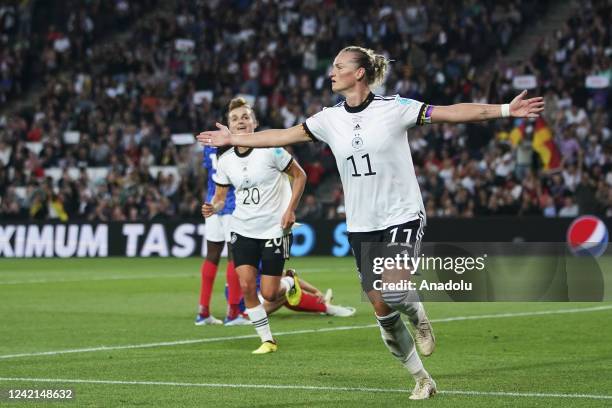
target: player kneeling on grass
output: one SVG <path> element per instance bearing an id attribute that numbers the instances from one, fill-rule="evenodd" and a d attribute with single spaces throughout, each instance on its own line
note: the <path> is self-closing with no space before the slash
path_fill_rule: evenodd
<path id="1" fill-rule="evenodd" d="M 297 276 L 289 274 L 282 276 L 285 261 L 289 256 L 292 239 L 291 228 L 295 221 L 295 212 L 304 189 L 306 178 L 305 172 L 286 150 L 281 148 L 259 149 L 233 147 L 218 151 L 217 171 L 213 178 L 217 186 L 212 202 L 202 205 L 202 214 L 207 218 L 223 209 L 229 186 L 235 186 L 236 206 L 230 222 L 232 252 L 248 315 L 262 341 L 262 345 L 252 353 L 261 354 L 277 351 L 277 346 L 271 332 L 267 314 L 257 295 L 257 283 L 258 265 L 262 264 L 261 294 L 266 301 L 276 301 L 288 293 L 288 302 L 293 305 L 299 304 L 301 292 Z M 228 111 L 230 132 L 253 132 L 257 125 L 254 112 L 242 97 L 231 100 Z M 292 177 L 291 183 L 288 176 Z"/>
<path id="2" fill-rule="evenodd" d="M 300 285 L 302 292 L 301 301 L 296 305 L 292 305 L 285 299 L 279 299 L 275 301 L 264 301 L 263 304 L 268 315 L 276 311 L 284 306 L 294 311 L 303 312 L 319 313 L 331 316 L 342 317 L 349 317 L 355 314 L 356 308 L 332 304 L 333 296 L 333 292 L 331 288 L 326 291 L 325 295 L 315 286 L 301 278 Z M 295 270 L 289 269 L 286 274 L 295 275 Z"/>
<path id="3" fill-rule="evenodd" d="M 324 295 L 317 287 L 300 277 L 299 283 L 302 293 L 300 301 L 296 306 L 289 303 L 288 299 L 280 298 L 275 301 L 268 301 L 263 298 L 259 292 L 260 279 L 261 275 L 259 275 L 257 281 L 259 298 L 262 303 L 267 314 L 269 315 L 284 306 L 294 311 L 301 312 L 319 313 L 330 316 L 343 317 L 349 317 L 354 315 L 356 311 L 355 307 L 350 307 L 332 304 L 333 292 L 330 287 Z M 284 276 L 291 275 L 296 276 L 295 270 L 290 269 L 282 273 Z M 240 306 L 242 311 L 244 311 L 244 299 L 242 299 Z M 239 324 L 226 323 L 227 327 Z M 226 298 L 228 293 L 226 286 Z"/>

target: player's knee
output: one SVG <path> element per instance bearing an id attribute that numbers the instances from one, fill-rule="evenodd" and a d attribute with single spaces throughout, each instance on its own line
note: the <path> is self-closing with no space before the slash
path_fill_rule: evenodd
<path id="1" fill-rule="evenodd" d="M 268 288 L 264 289 L 261 290 L 261 294 L 264 299 L 269 302 L 275 302 L 278 298 L 278 294 L 274 291 L 273 291 Z"/>
<path id="2" fill-rule="evenodd" d="M 240 287 L 243 294 L 247 295 L 256 295 L 257 290 L 257 286 L 256 281 L 244 280 L 240 280 Z"/>
<path id="3" fill-rule="evenodd" d="M 218 265 L 223 248 L 224 244 L 223 242 L 219 242 L 207 241 L 207 249 L 206 260 L 215 264 Z"/>
<path id="4" fill-rule="evenodd" d="M 383 292 L 382 294 L 383 302 L 389 307 L 393 309 L 397 308 L 398 306 L 402 304 L 403 299 L 400 295 L 392 293 L 387 293 Z"/>
<path id="5" fill-rule="evenodd" d="M 413 291 L 381 291 L 382 299 L 388 306 L 394 310 L 398 310 L 404 313 L 411 314 L 416 312 L 415 305 L 417 305 L 420 300 L 417 292 Z"/>
<path id="6" fill-rule="evenodd" d="M 384 302 L 382 301 L 374 301 L 376 302 L 372 302 L 373 307 L 377 316 L 381 317 L 386 316 L 391 313 L 393 312 L 392 308 Z"/>
<path id="7" fill-rule="evenodd" d="M 209 251 L 206 256 L 206 260 L 217 265 L 219 264 L 220 258 L 220 252 L 218 253 L 216 253 L 212 251 Z"/>
<path id="8" fill-rule="evenodd" d="M 228 262 L 234 261 L 233 260 L 233 256 L 232 245 L 228 240 L 227 245 L 227 258 Z M 221 253 L 220 251 L 219 256 L 220 258 Z"/>

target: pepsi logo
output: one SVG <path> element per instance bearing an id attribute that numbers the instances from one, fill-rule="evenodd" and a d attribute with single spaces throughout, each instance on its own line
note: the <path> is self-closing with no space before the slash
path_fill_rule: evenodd
<path id="1" fill-rule="evenodd" d="M 572 253 L 578 256 L 588 256 L 599 257 L 607 250 L 609 236 L 607 228 L 604 222 L 600 219 L 594 216 L 586 215 L 588 216 L 582 216 L 574 220 L 570 226 L 567 233 L 567 243 Z"/>

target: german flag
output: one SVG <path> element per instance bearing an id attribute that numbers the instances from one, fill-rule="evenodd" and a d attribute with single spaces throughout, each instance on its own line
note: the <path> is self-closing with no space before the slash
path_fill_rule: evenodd
<path id="1" fill-rule="evenodd" d="M 550 128 L 542 117 L 538 117 L 535 122 L 534 127 L 534 131 L 532 145 L 533 150 L 537 152 L 541 160 L 545 170 L 553 170 L 559 168 L 561 164 L 561 156 L 558 148 L 553 138 L 552 132 Z"/>
<path id="2" fill-rule="evenodd" d="M 525 120 L 521 120 L 520 124 L 512 129 L 509 134 L 508 137 L 513 147 L 516 147 L 523 139 L 525 135 L 526 126 L 526 122 Z"/>

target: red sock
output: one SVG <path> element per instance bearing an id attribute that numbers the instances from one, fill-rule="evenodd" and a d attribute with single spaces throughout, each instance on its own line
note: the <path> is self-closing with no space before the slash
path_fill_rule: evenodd
<path id="1" fill-rule="evenodd" d="M 230 319 L 234 319 L 239 315 L 240 311 L 239 305 L 242 295 L 239 279 L 235 269 L 233 261 L 229 261 L 227 265 L 226 275 L 226 279 L 228 286 L 228 297 L 227 301 L 229 306 L 228 317 Z"/>
<path id="2" fill-rule="evenodd" d="M 290 306 L 286 301 L 285 306 L 292 310 L 296 311 L 313 312 L 326 313 L 326 305 L 319 302 L 319 298 L 311 294 L 303 292 L 300 302 L 297 306 Z"/>
<path id="3" fill-rule="evenodd" d="M 201 310 L 200 314 L 204 317 L 208 317 L 209 313 L 209 305 L 213 286 L 217 271 L 217 265 L 205 259 L 201 267 L 201 284 L 200 301 L 199 301 Z"/>
<path id="4" fill-rule="evenodd" d="M 226 278 L 228 286 L 228 304 L 239 304 L 242 297 L 242 294 L 240 286 L 239 278 L 235 270 L 234 263 L 233 261 L 229 261 L 227 267 L 226 274 Z"/>
<path id="5" fill-rule="evenodd" d="M 229 320 L 232 320 L 238 317 L 240 314 L 241 313 L 240 306 L 239 304 L 230 304 L 228 308 L 228 312 L 227 317 Z"/>

